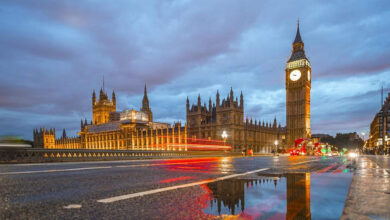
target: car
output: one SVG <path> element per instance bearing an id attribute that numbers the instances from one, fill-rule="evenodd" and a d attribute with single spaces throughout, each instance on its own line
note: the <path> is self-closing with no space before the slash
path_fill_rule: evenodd
<path id="1" fill-rule="evenodd" d="M 337 151 L 332 151 L 331 155 L 334 156 L 339 156 L 339 152 Z"/>
<path id="2" fill-rule="evenodd" d="M 290 150 L 290 156 L 299 156 L 300 155 L 300 151 L 296 149 L 292 149 L 294 150 Z"/>

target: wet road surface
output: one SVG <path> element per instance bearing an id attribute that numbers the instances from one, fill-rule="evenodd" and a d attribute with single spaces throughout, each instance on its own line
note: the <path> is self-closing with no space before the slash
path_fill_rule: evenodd
<path id="1" fill-rule="evenodd" d="M 340 219 L 352 177 L 352 171 L 342 157 L 281 157 L 219 157 L 165 160 L 124 161 L 14 165 L 0 165 L 0 219 L 51 219 L 55 218 L 92 219 L 209 219 L 238 217 L 246 219 L 300 219 L 304 218 L 321 219 Z"/>

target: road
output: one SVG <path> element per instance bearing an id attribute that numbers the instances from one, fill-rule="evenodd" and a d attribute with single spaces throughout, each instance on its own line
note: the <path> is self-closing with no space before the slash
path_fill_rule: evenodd
<path id="1" fill-rule="evenodd" d="M 339 157 L 296 157 L 280 156 L 276 157 L 218 157 L 182 159 L 130 161 L 89 162 L 0 165 L 0 219 L 51 219 L 55 218 L 78 219 L 212 219 L 220 217 L 242 217 L 266 219 L 277 219 L 301 215 L 315 219 L 328 218 L 340 219 L 353 174 L 346 161 Z"/>

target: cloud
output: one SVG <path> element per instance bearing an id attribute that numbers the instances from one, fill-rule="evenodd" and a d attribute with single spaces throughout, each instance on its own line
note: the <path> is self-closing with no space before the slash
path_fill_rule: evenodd
<path id="1" fill-rule="evenodd" d="M 284 73 L 285 63 L 291 52 L 291 44 L 296 32 L 295 20 L 300 17 L 302 35 L 313 70 L 312 99 L 312 122 L 313 132 L 332 133 L 339 131 L 368 130 L 369 121 L 378 109 L 378 90 L 382 84 L 389 88 L 389 74 L 390 28 L 390 3 L 385 1 L 357 2 L 352 0 L 332 2 L 315 2 L 307 0 L 294 2 L 255 1 L 155 1 L 151 2 L 122 0 L 106 4 L 96 4 L 92 2 L 68 1 L 49 2 L 45 1 L 24 2 L 4 1 L 0 7 L 0 78 L 0 134 L 18 134 L 31 139 L 31 129 L 45 125 L 59 129 L 68 128 L 69 134 L 76 135 L 81 117 L 91 119 L 91 95 L 93 89 L 99 90 L 105 77 L 106 91 L 116 90 L 119 109 L 131 108 L 140 109 L 144 83 L 148 85 L 149 96 L 155 119 L 167 122 L 185 120 L 185 100 L 188 96 L 193 104 L 200 93 L 203 100 L 214 99 L 218 89 L 222 97 L 226 96 L 232 86 L 236 95 L 244 91 L 246 116 L 271 122 L 275 116 L 283 125 L 285 121 L 285 108 Z"/>

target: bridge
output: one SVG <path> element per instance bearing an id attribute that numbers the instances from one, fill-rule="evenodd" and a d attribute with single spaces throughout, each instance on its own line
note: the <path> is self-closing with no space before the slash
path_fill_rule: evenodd
<path id="1" fill-rule="evenodd" d="M 60 162 L 83 161 L 94 161 L 129 160 L 146 159 L 181 158 L 211 156 L 224 156 L 239 155 L 239 153 L 233 153 L 229 151 L 178 151 L 144 150 L 108 150 L 74 149 L 51 149 L 37 148 L 15 147 L 0 147 L 0 163 L 23 163 L 46 162 Z"/>

